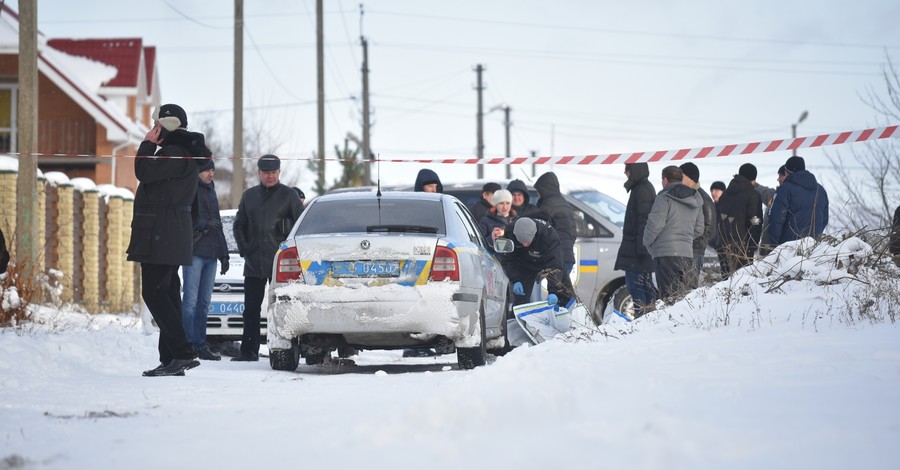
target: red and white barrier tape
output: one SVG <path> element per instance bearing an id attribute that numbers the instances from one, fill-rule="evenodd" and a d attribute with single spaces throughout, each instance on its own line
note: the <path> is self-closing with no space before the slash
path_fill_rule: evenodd
<path id="1" fill-rule="evenodd" d="M 406 163 L 515 165 L 525 164 L 582 165 L 674 161 L 787 151 L 885 139 L 893 136 L 900 125 L 883 127 L 770 141 L 683 149 L 624 153 L 563 156 L 519 157 L 492 157 L 480 159 L 474 157 L 456 158 L 406 159 L 384 158 L 375 158 L 371 162 Z M 101 155 L 54 153 L 33 153 L 39 156 L 105 158 L 137 158 L 132 155 Z M 320 160 L 315 157 L 296 157 L 284 156 L 280 160 Z M 194 157 L 168 156 L 148 157 L 143 158 L 196 158 Z M 235 158 L 213 156 L 214 161 Z M 325 161 L 343 161 L 335 158 L 326 158 Z M 242 159 L 255 161 L 257 157 L 245 157 Z M 1 154 L 18 156 L 17 152 Z"/>

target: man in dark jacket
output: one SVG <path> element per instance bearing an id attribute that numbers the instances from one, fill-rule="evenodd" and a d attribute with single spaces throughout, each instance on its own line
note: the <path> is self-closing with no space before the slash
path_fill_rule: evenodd
<path id="1" fill-rule="evenodd" d="M 706 248 L 709 240 L 716 236 L 716 207 L 714 202 L 708 193 L 703 189 L 699 183 L 700 174 L 699 169 L 693 162 L 687 162 L 679 166 L 683 174 L 682 183 L 691 188 L 696 190 L 700 195 L 703 201 L 702 209 L 704 221 L 704 231 L 702 235 L 694 239 L 693 244 L 693 252 L 697 267 L 698 277 L 702 271 Z"/>
<path id="2" fill-rule="evenodd" d="M 574 294 L 574 290 L 568 276 L 563 275 L 564 266 L 559 238 L 555 229 L 543 220 L 519 217 L 505 227 L 505 236 L 513 241 L 515 248 L 513 252 L 506 255 L 501 261 L 512 285 L 515 305 L 529 303 L 535 282 L 539 274 L 543 273 L 548 281 L 548 290 L 552 296 L 548 296 L 548 301 L 565 307 Z"/>
<path id="3" fill-rule="evenodd" d="M 770 212 L 768 234 L 773 244 L 778 245 L 805 237 L 817 237 L 821 235 L 828 223 L 829 213 L 827 192 L 817 181 L 814 175 L 805 169 L 805 162 L 801 156 L 791 156 L 785 164 L 787 176 L 782 184 L 778 187 Z"/>
<path id="4" fill-rule="evenodd" d="M 501 186 L 497 183 L 489 182 L 483 185 L 480 199 L 469 208 L 476 221 L 481 221 L 486 214 L 494 207 L 494 192 L 500 190 Z"/>
<path id="5" fill-rule="evenodd" d="M 693 260 L 693 241 L 703 233 L 704 225 L 702 209 L 703 201 L 697 191 L 682 184 L 683 172 L 677 166 L 668 166 L 662 170 L 662 180 L 663 188 L 654 200 L 643 235 L 643 242 L 654 261 L 656 277 L 660 298 L 670 300 L 697 286 L 697 277 Z"/>
<path id="6" fill-rule="evenodd" d="M 417 175 L 414 187 L 414 192 L 424 192 L 443 193 L 443 186 L 437 173 L 432 170 L 426 168 L 420 170 Z"/>
<path id="7" fill-rule="evenodd" d="M 536 217 L 544 220 L 548 220 L 548 216 L 530 203 L 530 198 L 528 188 L 522 180 L 514 179 L 507 185 L 506 189 L 511 193 L 513 198 L 512 207 L 519 217 Z"/>
<path id="8" fill-rule="evenodd" d="M 215 283 L 217 260 L 221 263 L 221 273 L 225 274 L 229 267 L 228 250 L 220 219 L 218 202 L 213 179 L 215 170 L 213 160 L 204 160 L 198 166 L 199 177 L 197 191 L 191 210 L 194 230 L 194 238 L 192 264 L 182 267 L 183 277 L 183 322 L 186 335 L 201 360 L 220 360 L 221 358 L 210 350 L 206 342 L 206 332 L 209 307 L 212 293 Z"/>
<path id="9" fill-rule="evenodd" d="M 186 337 L 182 320 L 182 306 L 178 266 L 191 264 L 193 227 L 191 219 L 191 206 L 196 193 L 198 173 L 196 157 L 211 157 L 202 134 L 187 131 L 187 116 L 182 108 L 173 104 L 165 104 L 154 113 L 154 125 L 140 145 L 135 160 L 135 174 L 139 184 L 134 199 L 132 229 L 127 260 L 141 263 L 141 286 L 143 299 L 160 330 L 159 351 L 160 366 L 144 372 L 143 376 L 160 376 L 183 375 L 184 371 L 199 365 L 193 347 Z M 169 158 L 153 158 L 157 155 Z"/>
<path id="10" fill-rule="evenodd" d="M 245 191 L 242 196 L 233 226 L 234 236 L 240 254 L 244 259 L 244 296 L 243 329 L 240 356 L 232 358 L 232 361 L 258 361 L 260 342 L 260 313 L 266 286 L 271 280 L 274 258 L 280 243 L 285 240 L 295 222 L 299 217 L 302 211 L 298 195 L 293 189 L 280 183 L 280 160 L 276 155 L 266 154 L 257 161 L 260 184 Z"/>
<path id="11" fill-rule="evenodd" d="M 3 234 L 2 230 L 0 230 L 0 274 L 4 274 L 7 270 L 10 258 L 10 254 L 7 248 L 5 238 Z"/>
<path id="12" fill-rule="evenodd" d="M 571 206 L 561 194 L 558 177 L 552 172 L 547 172 L 540 176 L 534 186 L 540 196 L 537 205 L 547 216 L 550 223 L 556 231 L 559 237 L 563 256 L 565 274 L 569 276 L 575 264 L 574 246 L 576 237 L 574 213 Z"/>
<path id="13" fill-rule="evenodd" d="M 654 305 L 656 297 L 652 279 L 653 261 L 643 243 L 643 235 L 647 220 L 656 196 L 655 188 L 649 180 L 649 169 L 647 163 L 625 164 L 625 173 L 627 180 L 623 185 L 629 194 L 623 226 L 622 238 L 614 268 L 625 272 L 626 286 L 633 300 L 635 316 L 639 316 Z"/>
<path id="14" fill-rule="evenodd" d="M 721 197 L 717 205 L 718 213 L 717 223 L 719 238 L 718 254 L 722 273 L 726 276 L 747 265 L 753 260 L 753 255 L 758 246 L 762 231 L 763 210 L 760 193 L 753 187 L 753 181 L 756 176 L 756 168 L 750 164 L 743 164 Z"/>

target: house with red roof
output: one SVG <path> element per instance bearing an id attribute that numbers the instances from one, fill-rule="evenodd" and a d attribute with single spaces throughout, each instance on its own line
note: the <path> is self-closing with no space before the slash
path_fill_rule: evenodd
<path id="1" fill-rule="evenodd" d="M 137 186 L 131 159 L 150 126 L 152 110 L 160 105 L 160 92 L 155 47 L 144 45 L 142 38 L 48 39 L 38 34 L 38 168 L 44 172 L 57 171 L 65 173 L 69 178 L 87 177 L 99 184 L 112 184 L 135 191 Z M 0 153 L 16 153 L 16 105 L 18 85 L 18 15 L 4 3 L 0 12 Z"/>

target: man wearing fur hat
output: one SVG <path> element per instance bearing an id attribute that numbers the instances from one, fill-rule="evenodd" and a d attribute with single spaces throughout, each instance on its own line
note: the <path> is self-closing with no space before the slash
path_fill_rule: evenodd
<path id="1" fill-rule="evenodd" d="M 280 243 L 285 240 L 293 225 L 302 212 L 299 196 L 292 188 L 280 183 L 280 159 L 275 155 L 270 154 L 260 157 L 257 163 L 260 184 L 245 191 L 242 196 L 233 226 L 234 237 L 240 254 L 244 259 L 244 297 L 243 327 L 240 356 L 232 358 L 232 361 L 258 361 L 260 342 L 260 322 L 261 308 L 266 286 L 270 282 L 275 254 Z"/>
<path id="2" fill-rule="evenodd" d="M 548 280 L 549 303 L 566 306 L 574 293 L 574 289 L 569 278 L 564 272 L 563 257 L 559 238 L 555 229 L 543 220 L 526 217 L 519 217 L 505 227 L 505 236 L 514 242 L 515 249 L 501 260 L 508 277 L 513 286 L 514 305 L 529 303 L 535 281 L 540 273 Z"/>
<path id="3" fill-rule="evenodd" d="M 778 188 L 770 211 L 768 232 L 771 242 L 776 245 L 806 237 L 818 237 L 823 233 L 828 222 L 829 212 L 827 192 L 817 181 L 814 175 L 805 169 L 805 162 L 803 158 L 798 156 L 792 156 L 785 163 L 786 178 Z"/>
<path id="4" fill-rule="evenodd" d="M 160 330 L 159 347 L 160 366 L 144 372 L 144 376 L 160 376 L 183 375 L 185 370 L 198 366 L 197 356 L 185 333 L 182 318 L 182 303 L 178 273 L 179 266 L 192 264 L 193 226 L 191 216 L 191 208 L 197 191 L 198 163 L 211 157 L 202 134 L 187 131 L 187 115 L 179 105 L 165 104 L 154 113 L 155 124 L 139 147 L 135 161 L 135 174 L 139 183 L 134 200 L 131 238 L 127 251 L 127 260 L 140 263 L 142 297 Z"/>
<path id="5" fill-rule="evenodd" d="M 718 254 L 721 268 L 723 275 L 728 275 L 751 262 L 761 236 L 763 213 L 760 193 L 755 190 L 752 181 L 757 177 L 757 171 L 754 165 L 748 163 L 741 166 L 738 173 L 734 177 L 721 197 L 717 205 L 718 215 L 717 224 L 719 239 Z"/>
<path id="6" fill-rule="evenodd" d="M 698 166 L 692 162 L 686 162 L 680 166 L 683 174 L 682 183 L 691 188 L 695 189 L 700 195 L 703 201 L 702 211 L 704 220 L 704 231 L 702 235 L 694 239 L 693 244 L 693 252 L 697 267 L 698 277 L 702 270 L 705 255 L 706 247 L 710 239 L 716 236 L 716 206 L 709 194 L 703 189 L 699 183 L 700 174 Z"/>
<path id="7" fill-rule="evenodd" d="M 212 352 L 206 342 L 206 334 L 208 311 L 215 282 L 217 263 L 217 259 L 221 264 L 221 274 L 225 274 L 229 268 L 229 258 L 227 245 L 220 218 L 216 191 L 213 179 L 215 170 L 213 160 L 206 160 L 201 162 L 198 169 L 199 175 L 197 193 L 192 206 L 192 215 L 194 234 L 192 265 L 182 266 L 184 288 L 183 293 L 183 321 L 186 335 L 201 360 L 219 361 L 220 357 Z"/>

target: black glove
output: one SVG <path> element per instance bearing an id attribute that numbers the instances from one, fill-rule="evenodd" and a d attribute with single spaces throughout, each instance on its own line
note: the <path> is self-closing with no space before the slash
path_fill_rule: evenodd
<path id="1" fill-rule="evenodd" d="M 224 276 L 229 269 L 229 260 L 227 257 L 219 259 L 221 265 L 221 269 L 220 274 Z"/>
<path id="2" fill-rule="evenodd" d="M 208 227 L 218 231 L 222 231 L 222 224 L 220 220 L 218 219 L 210 219 L 207 223 Z"/>

